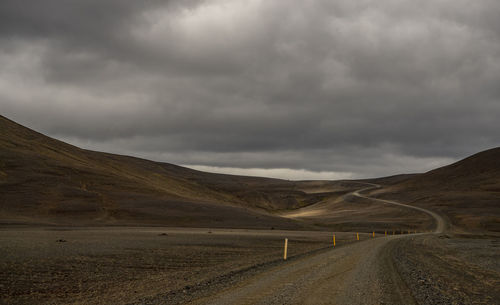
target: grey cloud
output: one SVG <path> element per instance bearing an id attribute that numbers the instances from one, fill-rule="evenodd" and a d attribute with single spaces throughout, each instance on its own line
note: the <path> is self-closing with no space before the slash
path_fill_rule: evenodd
<path id="1" fill-rule="evenodd" d="M 43 2 L 5 1 L 0 2 L 0 62 L 5 68 L 0 74 L 0 106 L 4 114 L 52 135 L 89 148 L 131 154 L 174 163 L 226 167 L 252 167 L 339 171 L 369 176 L 430 169 L 430 165 L 441 164 L 499 144 L 497 119 L 500 115 L 500 20 L 500 5 L 495 1 L 309 1 L 291 5 L 286 1 L 64 1 L 52 0 Z"/>

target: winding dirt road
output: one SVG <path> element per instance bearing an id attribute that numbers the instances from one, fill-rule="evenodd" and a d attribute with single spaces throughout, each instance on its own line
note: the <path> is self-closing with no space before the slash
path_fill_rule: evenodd
<path id="1" fill-rule="evenodd" d="M 446 223 L 442 217 L 438 214 L 432 211 L 422 208 L 393 201 L 382 199 L 375 198 L 366 196 L 360 193 L 368 191 L 375 189 L 381 188 L 381 186 L 376 184 L 372 184 L 366 183 L 372 186 L 363 189 L 352 192 L 351 194 L 355 196 L 386 204 L 389 204 L 403 207 L 419 211 L 427 214 L 434 218 L 436 225 L 434 232 L 437 233 L 443 233 L 446 228 Z"/>
<path id="2" fill-rule="evenodd" d="M 401 241 L 413 235 L 397 235 L 380 238 L 372 238 L 352 244 L 325 251 L 319 254 L 291 261 L 283 265 L 277 266 L 241 281 L 238 285 L 230 287 L 215 294 L 195 301 L 189 304 L 367 304 L 415 304 L 412 294 L 394 267 L 392 255 L 394 247 Z M 350 194 L 383 203 L 396 205 L 417 210 L 432 216 L 436 221 L 436 233 L 443 232 L 446 226 L 444 220 L 436 213 L 420 208 L 392 201 L 372 198 L 360 193 L 381 187 L 377 185 L 371 185 Z"/>

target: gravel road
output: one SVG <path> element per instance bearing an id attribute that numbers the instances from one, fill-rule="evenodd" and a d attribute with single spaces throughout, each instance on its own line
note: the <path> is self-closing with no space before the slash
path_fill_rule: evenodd
<path id="1" fill-rule="evenodd" d="M 236 286 L 189 304 L 368 304 L 415 304 L 413 298 L 392 264 L 390 246 L 392 242 L 405 237 L 399 236 L 384 238 L 375 238 L 332 250 L 310 257 L 306 257 L 265 271 L 243 281 Z"/>
<path id="2" fill-rule="evenodd" d="M 221 284 L 209 293 L 184 298 L 186 304 L 212 304 L 216 305 L 233 304 L 381 304 L 407 305 L 418 304 L 497 304 L 499 297 L 496 287 L 500 284 L 498 270 L 491 270 L 491 266 L 496 266 L 498 257 L 498 240 L 494 238 L 485 240 L 479 244 L 477 239 L 469 237 L 465 238 L 444 234 L 448 224 L 437 214 L 424 209 L 392 201 L 372 198 L 362 194 L 380 186 L 372 185 L 350 194 L 386 204 L 391 204 L 416 210 L 427 214 L 435 219 L 436 225 L 434 234 L 414 234 L 390 236 L 374 238 L 366 237 L 361 241 L 298 258 L 278 265 L 273 265 L 242 277 L 237 281 L 227 285 Z M 483 256 L 482 264 L 473 263 L 470 258 Z M 156 299 L 154 304 L 162 304 L 162 299 Z M 449 240 L 443 243 L 443 238 Z"/>
<path id="3" fill-rule="evenodd" d="M 375 184 L 367 183 L 372 186 L 350 193 L 353 195 L 359 197 L 386 204 L 394 205 L 419 211 L 429 215 L 435 220 L 436 226 L 434 232 L 437 233 L 442 233 L 447 229 L 447 225 L 443 218 L 438 214 L 432 211 L 422 208 L 415 206 L 405 204 L 394 201 L 370 197 L 360 194 L 363 192 L 379 188 L 382 186 Z"/>
<path id="4" fill-rule="evenodd" d="M 189 304 L 367 304 L 417 304 L 411 292 L 401 278 L 393 262 L 393 254 L 400 240 L 408 239 L 409 235 L 399 235 L 380 238 L 373 238 L 316 255 L 312 257 L 306 257 L 293 262 L 272 268 L 249 278 L 232 287 L 228 288 L 208 297 L 197 300 Z M 380 187 L 376 184 L 369 187 L 351 193 L 352 195 L 377 201 L 383 204 L 392 204 L 421 211 L 433 217 L 436 222 L 436 232 L 443 232 L 445 228 L 445 222 L 439 215 L 431 211 L 391 201 L 371 198 L 360 193 Z"/>

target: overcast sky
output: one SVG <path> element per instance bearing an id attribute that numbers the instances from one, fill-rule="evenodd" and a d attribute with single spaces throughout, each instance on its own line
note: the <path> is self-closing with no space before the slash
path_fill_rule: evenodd
<path id="1" fill-rule="evenodd" d="M 411 172 L 423 172 L 485 149 L 498 146 L 500 142 L 500 0 L 433 0 L 353 1 L 225 0 L 203 1 L 46 0 L 42 1 L 2 0 L 0 4 L 0 114 L 41 132 L 84 148 L 137 156 L 211 171 L 280 177 L 290 179 L 329 179 L 371 177 Z"/>

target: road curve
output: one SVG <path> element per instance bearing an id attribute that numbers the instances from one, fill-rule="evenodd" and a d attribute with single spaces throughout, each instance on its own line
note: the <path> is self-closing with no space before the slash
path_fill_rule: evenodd
<path id="1" fill-rule="evenodd" d="M 196 300 L 189 304 L 302 304 L 388 304 L 412 304 L 416 303 L 410 291 L 395 268 L 393 262 L 393 248 L 400 245 L 399 240 L 408 238 L 412 235 L 397 235 L 380 238 L 373 238 L 325 251 L 319 254 L 291 261 L 245 279 L 238 284 L 218 292 L 213 295 Z M 436 213 L 422 208 L 387 200 L 368 197 L 360 193 L 381 187 L 370 183 L 370 186 L 350 193 L 351 195 L 387 204 L 395 205 L 420 211 L 429 215 L 436 220 L 436 234 L 444 231 L 446 226 L 443 218 Z"/>
<path id="2" fill-rule="evenodd" d="M 394 201 L 369 197 L 361 194 L 361 192 L 364 192 L 379 188 L 382 186 L 376 184 L 368 183 L 362 183 L 370 185 L 370 187 L 364 188 L 360 190 L 355 191 L 350 194 L 358 197 L 380 202 L 382 203 L 395 205 L 415 210 L 425 213 L 429 215 L 435 219 L 436 225 L 434 232 L 437 233 L 443 233 L 446 228 L 446 223 L 442 217 L 438 214 L 432 211 L 423 208 L 405 204 Z"/>

